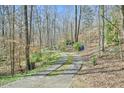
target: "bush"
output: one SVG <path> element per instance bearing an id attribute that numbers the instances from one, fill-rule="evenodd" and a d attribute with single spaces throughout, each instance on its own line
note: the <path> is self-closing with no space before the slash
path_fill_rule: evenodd
<path id="1" fill-rule="evenodd" d="M 36 52 L 32 54 L 30 58 L 32 63 L 42 61 L 41 56 L 42 58 L 42 53 L 38 52 Z"/>
<path id="2" fill-rule="evenodd" d="M 73 48 L 78 51 L 80 50 L 80 48 L 81 44 L 79 42 L 75 42 L 73 45 Z"/>
<path id="3" fill-rule="evenodd" d="M 97 59 L 95 55 L 91 58 L 91 60 L 94 66 L 97 65 L 96 60 Z"/>
<path id="4" fill-rule="evenodd" d="M 115 45 L 118 45 L 119 44 L 119 37 L 118 37 L 119 32 L 118 31 L 117 29 L 115 29 L 115 27 L 113 25 L 115 25 L 117 28 L 119 25 L 118 25 L 118 22 L 116 17 L 112 16 L 112 24 L 111 23 L 107 23 L 107 25 L 106 25 L 106 37 L 105 38 L 106 38 L 106 41 L 107 43 L 109 45 L 109 44 L 115 44 Z M 112 25 L 112 24 L 114 24 Z"/>
<path id="5" fill-rule="evenodd" d="M 74 43 L 74 42 L 70 40 L 67 40 L 65 41 L 66 45 L 73 45 Z"/>
<path id="6" fill-rule="evenodd" d="M 68 45 L 72 45 L 71 46 L 75 43 L 73 41 L 69 40 L 63 40 L 65 41 L 61 42 L 60 41 L 59 48 L 61 51 L 66 51 Z"/>
<path id="7" fill-rule="evenodd" d="M 73 48 L 78 51 L 84 50 L 84 45 L 79 42 L 76 42 L 73 44 Z"/>

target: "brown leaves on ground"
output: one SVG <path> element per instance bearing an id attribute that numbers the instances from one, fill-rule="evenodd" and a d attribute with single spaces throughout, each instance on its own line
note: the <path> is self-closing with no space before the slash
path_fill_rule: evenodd
<path id="1" fill-rule="evenodd" d="M 92 64 L 90 56 L 92 56 L 93 53 L 96 48 L 96 46 L 89 48 L 83 52 L 82 53 L 81 55 L 84 61 L 85 61 L 82 67 L 82 68 L 73 79 L 71 86 L 72 87 L 77 88 L 75 87 L 82 88 L 114 88 L 118 87 L 119 88 L 123 88 L 124 86 L 124 62 L 122 62 L 119 58 L 119 54 L 112 56 L 114 55 L 105 56 L 97 59 L 97 64 L 96 66 L 92 66 L 94 65 Z"/>
<path id="2" fill-rule="evenodd" d="M 124 62 L 122 62 L 118 59 L 104 59 L 100 58 L 97 60 L 97 64 L 98 65 L 94 66 L 90 63 L 85 63 L 82 68 L 78 73 L 73 79 L 73 81 L 71 87 L 96 87 L 94 88 L 99 87 L 105 87 L 103 88 L 112 87 L 124 87 Z"/>

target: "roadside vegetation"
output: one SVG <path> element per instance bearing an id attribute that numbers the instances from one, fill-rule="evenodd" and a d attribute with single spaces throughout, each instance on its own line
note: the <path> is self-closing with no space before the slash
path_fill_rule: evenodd
<path id="1" fill-rule="evenodd" d="M 22 71 L 21 73 L 19 72 L 17 72 L 14 76 L 13 78 L 11 75 L 5 76 L 0 76 L 0 86 L 4 85 L 13 81 L 24 78 L 25 77 L 34 75 L 38 73 L 39 72 L 43 71 L 49 67 L 57 62 L 61 56 L 60 52 L 52 51 L 45 49 L 43 51 L 42 49 L 39 53 L 39 51 L 32 54 L 31 53 L 30 59 L 31 57 L 31 63 L 34 63 L 33 67 L 31 71 L 27 72 Z"/>

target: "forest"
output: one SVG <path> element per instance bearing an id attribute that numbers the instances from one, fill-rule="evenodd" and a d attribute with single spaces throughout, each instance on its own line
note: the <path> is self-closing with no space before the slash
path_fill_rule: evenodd
<path id="1" fill-rule="evenodd" d="M 78 87 L 82 88 L 87 87 L 124 87 L 124 55 L 124 5 L 0 5 L 0 87 L 47 87 L 69 87 L 74 88 Z"/>

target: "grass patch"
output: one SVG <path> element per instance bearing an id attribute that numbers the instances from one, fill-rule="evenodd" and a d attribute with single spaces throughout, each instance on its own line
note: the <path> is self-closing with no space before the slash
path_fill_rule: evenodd
<path id="1" fill-rule="evenodd" d="M 52 76 L 62 74 L 66 69 L 67 71 L 67 67 L 68 68 L 71 63 L 72 65 L 73 60 L 73 56 L 72 55 L 68 55 L 67 61 L 65 62 L 63 66 L 52 72 L 48 74 L 48 76 Z"/>
<path id="2" fill-rule="evenodd" d="M 0 76 L 0 86 L 2 86 L 8 83 L 12 82 L 16 80 L 18 80 L 24 77 L 24 75 L 18 74 L 17 73 L 14 77 L 10 76 Z"/>

